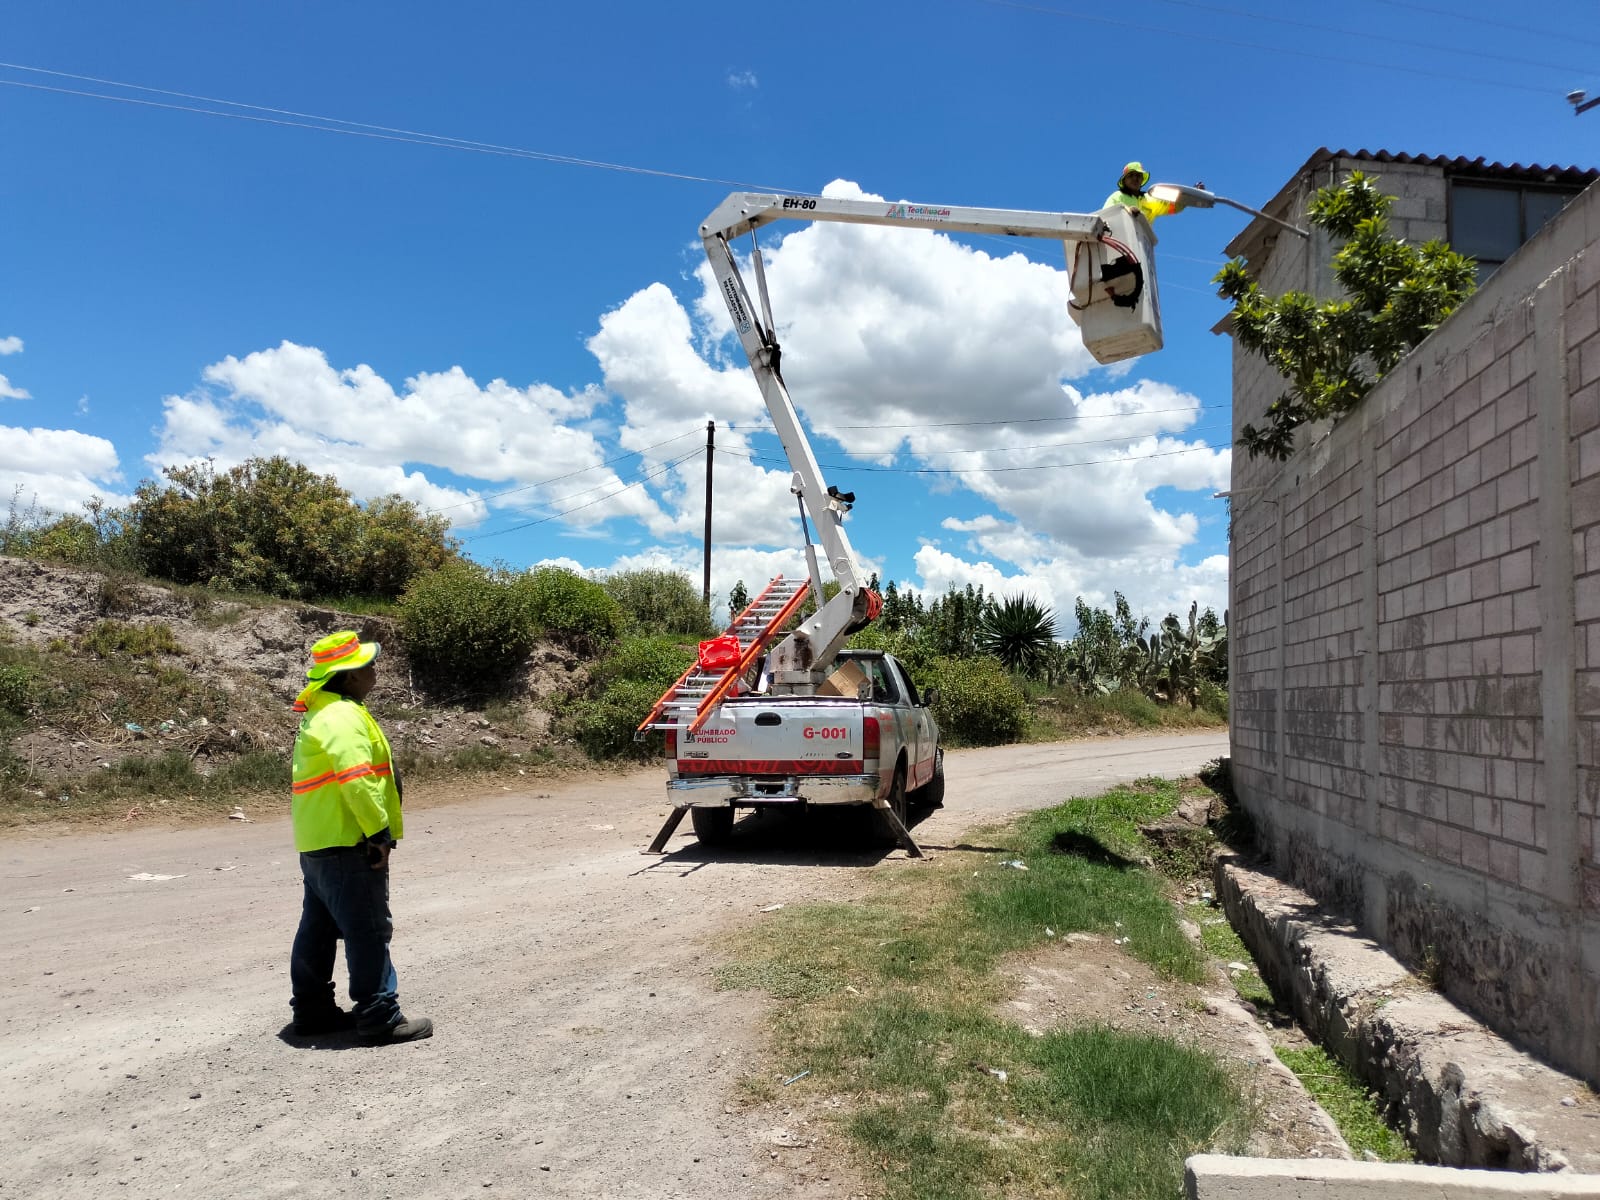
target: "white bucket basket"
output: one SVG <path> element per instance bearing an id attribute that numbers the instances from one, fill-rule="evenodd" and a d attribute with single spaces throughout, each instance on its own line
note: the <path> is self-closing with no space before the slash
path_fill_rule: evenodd
<path id="1" fill-rule="evenodd" d="M 1109 226 L 1108 241 L 1066 243 L 1066 254 L 1072 292 L 1071 316 L 1081 331 L 1085 346 L 1098 363 L 1108 364 L 1160 350 L 1163 344 L 1153 247 L 1157 241 L 1147 218 L 1133 210 L 1115 205 L 1098 214 Z"/>

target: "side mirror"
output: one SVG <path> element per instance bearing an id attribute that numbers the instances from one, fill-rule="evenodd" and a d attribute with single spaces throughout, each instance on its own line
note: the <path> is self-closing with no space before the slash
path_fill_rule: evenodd
<path id="1" fill-rule="evenodd" d="M 922 694 L 923 706 L 931 708 L 938 702 L 939 696 L 939 691 L 935 686 L 924 690 Z"/>

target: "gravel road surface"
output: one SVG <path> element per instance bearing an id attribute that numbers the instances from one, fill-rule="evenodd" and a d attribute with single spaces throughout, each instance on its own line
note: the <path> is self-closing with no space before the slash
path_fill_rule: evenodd
<path id="1" fill-rule="evenodd" d="M 299 911 L 299 875 L 287 821 L 280 817 L 197 828 L 7 836 L 0 851 L 0 1197 L 550 1196 L 603 1198 L 851 1196 L 861 1188 L 816 1133 L 782 1128 L 782 1114 L 738 1105 L 733 1086 L 761 1044 L 761 1004 L 748 993 L 714 991 L 708 937 L 772 904 L 850 898 L 885 853 L 871 848 L 859 815 L 745 818 L 719 853 L 702 852 L 684 824 L 661 858 L 640 855 L 666 814 L 662 771 L 653 768 L 431 806 L 418 794 L 393 866 L 394 951 L 406 1013 L 433 1017 L 438 1032 L 426 1042 L 368 1049 L 340 1036 L 307 1042 L 287 1038 L 287 952 Z M 1224 732 L 1007 747 L 949 754 L 947 806 L 916 826 L 916 837 L 934 853 L 973 825 L 1145 775 L 1181 775 L 1228 751 Z"/>

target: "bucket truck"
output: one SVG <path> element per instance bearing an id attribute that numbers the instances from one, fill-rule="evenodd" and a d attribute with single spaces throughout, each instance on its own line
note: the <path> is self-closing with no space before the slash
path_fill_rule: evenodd
<path id="1" fill-rule="evenodd" d="M 748 286 L 733 247 L 737 239 L 777 220 L 825 221 L 1058 240 L 1064 244 L 1069 278 L 1069 310 L 1095 360 L 1108 364 L 1160 349 L 1162 343 L 1151 229 L 1145 217 L 1123 207 L 1082 214 L 1003 210 L 796 195 L 733 193 L 714 210 L 699 229 L 712 271 L 793 472 L 790 489 L 798 499 L 809 575 L 805 580 L 776 579 L 730 627 L 724 660 L 697 662 L 668 690 L 639 728 L 639 737 L 655 730 L 665 732 L 673 813 L 649 849 L 659 853 L 687 810 L 702 841 L 715 842 L 731 831 L 734 807 L 834 803 L 873 804 L 890 833 L 913 854 L 921 854 L 907 829 L 907 799 L 943 802 L 942 755 L 928 695 L 919 697 L 903 667 L 887 655 L 841 649 L 848 636 L 875 618 L 881 604 L 843 526 L 855 497 L 827 484 L 787 390 L 759 246 L 749 255 L 756 288 Z M 826 602 L 811 526 L 839 591 Z M 785 634 L 809 591 L 814 610 Z"/>

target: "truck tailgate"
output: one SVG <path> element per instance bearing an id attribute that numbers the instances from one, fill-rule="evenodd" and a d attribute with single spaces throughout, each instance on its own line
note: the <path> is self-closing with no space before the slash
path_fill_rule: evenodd
<path id="1" fill-rule="evenodd" d="M 863 714 L 860 702 L 785 696 L 780 700 L 738 700 L 721 704 L 699 731 L 678 737 L 677 766 L 680 774 L 848 774 L 861 772 L 864 751 Z"/>

